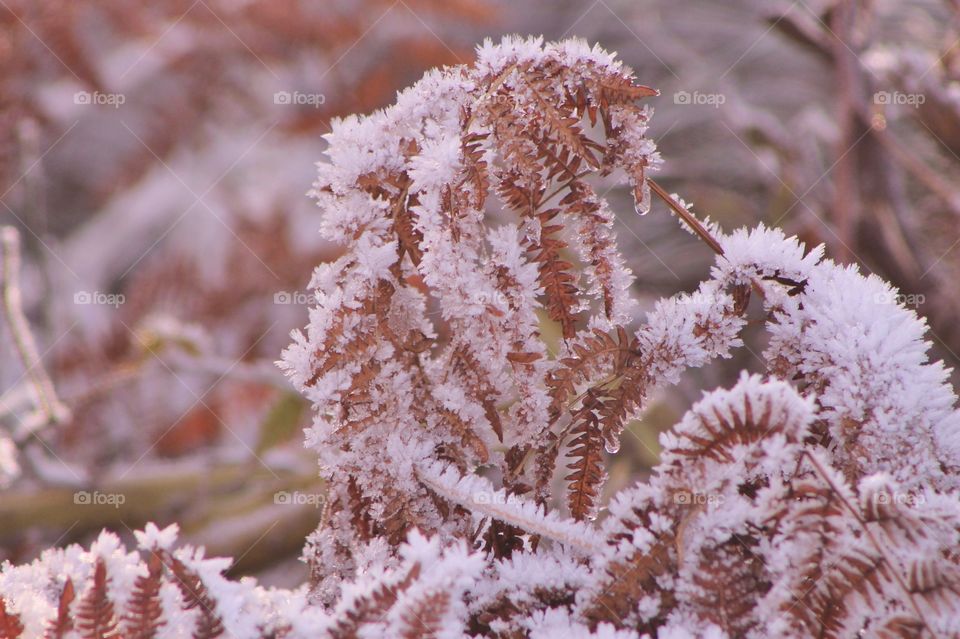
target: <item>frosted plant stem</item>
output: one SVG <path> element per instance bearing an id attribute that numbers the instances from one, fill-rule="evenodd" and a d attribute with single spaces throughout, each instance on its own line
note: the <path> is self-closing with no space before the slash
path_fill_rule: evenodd
<path id="1" fill-rule="evenodd" d="M 821 478 L 838 497 L 845 508 L 852 514 L 871 543 L 889 567 L 896 581 L 910 605 L 923 625 L 933 637 L 937 637 L 920 609 L 903 579 L 897 567 L 878 540 L 862 517 L 860 511 L 849 502 L 832 480 L 817 458 L 808 451 L 805 451 L 805 455 Z"/>
<path id="2" fill-rule="evenodd" d="M 718 255 L 723 256 L 724 252 L 719 243 L 702 224 L 672 197 L 658 184 L 653 180 L 647 177 L 647 182 L 653 192 L 665 202 L 681 219 L 685 223 Z"/>
<path id="3" fill-rule="evenodd" d="M 602 548 L 590 541 L 593 530 L 582 522 L 561 518 L 552 512 L 548 513 L 533 504 L 513 495 L 507 495 L 505 491 L 496 489 L 485 479 L 477 475 L 461 476 L 452 469 L 436 463 L 431 466 L 418 467 L 416 472 L 419 479 L 432 490 L 446 499 L 467 509 L 521 528 L 527 532 L 545 537 L 574 548 L 586 554 L 597 554 Z"/>
<path id="4" fill-rule="evenodd" d="M 27 430 L 31 432 L 42 425 L 62 422 L 68 419 L 69 411 L 58 399 L 52 383 L 42 365 L 36 344 L 22 309 L 21 291 L 19 287 L 20 253 L 19 233 L 13 226 L 0 227 L 0 292 L 4 316 L 8 324 L 16 350 L 34 392 L 36 406 L 42 420 L 39 424 L 29 421 Z"/>

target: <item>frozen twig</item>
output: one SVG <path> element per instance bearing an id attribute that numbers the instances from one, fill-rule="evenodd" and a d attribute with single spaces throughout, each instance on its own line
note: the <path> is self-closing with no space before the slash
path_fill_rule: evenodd
<path id="1" fill-rule="evenodd" d="M 28 435 L 45 425 L 65 422 L 69 419 L 70 411 L 58 398 L 52 383 L 42 364 L 36 344 L 22 309 L 21 291 L 19 287 L 20 251 L 19 233 L 14 227 L 7 226 L 0 228 L 0 294 L 2 298 L 3 314 L 10 329 L 16 352 L 24 368 L 25 374 L 33 392 L 33 400 L 36 410 L 21 423 L 23 434 Z"/>
<path id="2" fill-rule="evenodd" d="M 652 179 L 647 178 L 647 182 L 653 192 L 665 202 L 681 219 L 686 224 L 717 254 L 722 256 L 725 253 L 719 243 L 705 227 L 684 207 L 679 204 L 671 195 Z"/>

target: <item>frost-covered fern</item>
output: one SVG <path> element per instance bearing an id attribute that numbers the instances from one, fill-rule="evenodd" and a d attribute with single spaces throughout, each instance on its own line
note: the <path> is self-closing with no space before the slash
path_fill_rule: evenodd
<path id="1" fill-rule="evenodd" d="M 828 260 L 773 228 L 728 233 L 697 220 L 646 175 L 660 163 L 653 143 L 644 136 L 650 111 L 637 102 L 654 94 L 604 51 L 579 43 L 510 39 L 480 47 L 476 64 L 433 71 L 384 111 L 335 123 L 314 193 L 322 212 L 322 235 L 343 245 L 342 257 L 315 270 L 316 301 L 305 334 L 296 334 L 280 365 L 317 410 L 306 444 L 317 452 L 328 493 L 322 521 L 304 549 L 312 580 L 297 591 L 268 590 L 220 576 L 229 563 L 173 546 L 175 531 L 150 528 L 139 536 L 140 552 L 127 554 L 107 532 L 89 549 L 52 550 L 31 566 L 5 566 L 0 574 L 0 631 L 7 636 L 463 637 L 948 637 L 960 635 L 960 445 L 954 396 L 942 364 L 927 362 L 924 322 L 896 302 L 896 292 L 883 282 Z M 649 209 L 651 188 L 718 252 L 715 266 L 696 291 L 661 300 L 640 323 L 630 292 L 632 277 L 615 245 L 612 209 L 591 185 L 596 175 L 630 184 L 641 212 Z M 684 371 L 732 354 L 751 313 L 760 313 L 769 335 L 762 374 L 743 374 L 732 388 L 708 392 L 662 440 L 663 456 L 652 476 L 601 504 L 606 455 L 617 454 L 625 425 L 642 413 L 653 393 L 677 382 Z M 560 352 L 551 353 L 542 334 L 555 326 Z"/>

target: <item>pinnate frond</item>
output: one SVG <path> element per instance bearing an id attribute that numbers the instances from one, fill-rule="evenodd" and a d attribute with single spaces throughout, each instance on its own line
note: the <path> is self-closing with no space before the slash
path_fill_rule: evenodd
<path id="1" fill-rule="evenodd" d="M 750 637 L 960 637 L 960 415 L 942 363 L 928 363 L 924 321 L 896 302 L 896 290 L 766 227 L 725 234 L 715 223 L 701 223 L 647 175 L 661 160 L 646 133 L 651 111 L 637 102 L 656 95 L 610 54 L 577 41 L 507 38 L 480 46 L 474 63 L 431 71 L 387 109 L 334 122 L 314 190 L 323 238 L 343 247 L 340 256 L 314 270 L 309 324 L 284 353 L 281 367 L 316 410 L 306 445 L 317 453 L 327 503 L 303 551 L 312 579 L 298 590 L 267 589 L 222 575 L 231 563 L 190 547 L 174 549 L 176 528 L 137 531 L 139 552 L 126 553 L 117 536 L 104 532 L 90 548 L 53 549 L 28 566 L 0 566 L 0 634 L 13 637 L 381 638 L 408 637 Z M 716 252 L 717 260 L 696 290 L 659 300 L 639 322 L 631 274 L 616 244 L 613 204 L 594 190 L 598 178 L 631 190 L 637 211 L 647 212 L 652 190 Z M 756 337 L 747 322 L 766 329 L 766 350 L 731 387 L 707 392 L 661 440 L 661 458 L 649 477 L 602 502 L 607 457 L 619 454 L 621 435 L 662 390 Z"/>

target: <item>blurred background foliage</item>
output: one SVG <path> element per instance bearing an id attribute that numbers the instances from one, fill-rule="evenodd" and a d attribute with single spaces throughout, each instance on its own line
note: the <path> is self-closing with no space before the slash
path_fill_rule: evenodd
<path id="1" fill-rule="evenodd" d="M 25 307 L 47 370 L 72 417 L 19 442 L 22 475 L 0 493 L 0 560 L 27 561 L 47 546 L 85 540 L 105 526 L 125 535 L 148 520 L 180 523 L 187 539 L 237 559 L 232 571 L 284 585 L 298 583 L 306 573 L 295 559 L 321 514 L 316 504 L 277 503 L 276 494 L 321 494 L 314 459 L 300 445 L 311 412 L 272 365 L 293 329 L 306 323 L 311 268 L 336 253 L 317 239 L 318 216 L 307 196 L 331 118 L 386 106 L 429 67 L 470 61 L 477 41 L 512 33 L 585 38 L 619 54 L 644 83 L 659 89 L 651 131 L 666 161 L 658 180 L 727 229 L 764 222 L 826 247 L 829 255 L 891 280 L 930 323 L 935 354 L 955 367 L 960 359 L 960 301 L 954 291 L 960 267 L 960 83 L 960 3 L 953 1 L 781 1 L 561 0 L 514 3 L 490 0 L 129 0 L 0 0 L 0 222 L 18 227 L 24 241 L 22 283 Z M 695 288 L 714 258 L 659 205 L 646 217 L 636 215 L 628 192 L 611 184 L 600 186 L 614 205 L 621 247 L 637 276 L 636 293 L 648 309 L 661 296 Z M 611 467 L 610 492 L 642 474 L 657 459 L 657 433 L 670 425 L 704 389 L 730 383 L 739 368 L 758 370 L 762 335 L 752 335 L 739 357 L 692 373 L 635 425 Z M 9 327 L 0 322 L 0 428 L 16 430 L 25 393 L 24 367 L 12 350 Z M 74 504 L 78 489 L 126 496 L 121 506 Z"/>

